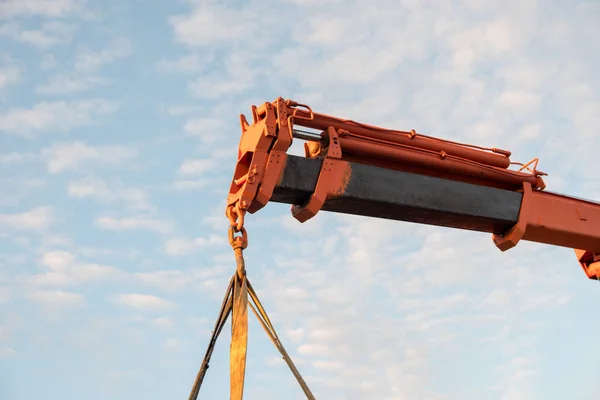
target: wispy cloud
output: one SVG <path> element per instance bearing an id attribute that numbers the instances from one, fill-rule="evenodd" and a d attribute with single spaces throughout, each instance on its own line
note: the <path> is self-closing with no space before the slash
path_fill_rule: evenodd
<path id="1" fill-rule="evenodd" d="M 59 144 L 46 148 L 41 151 L 41 155 L 46 161 L 48 172 L 53 174 L 71 170 L 80 170 L 91 165 L 95 166 L 102 165 L 119 165 L 136 157 L 138 152 L 135 149 L 124 146 L 91 146 L 81 142 L 72 142 Z"/>
<path id="2" fill-rule="evenodd" d="M 52 21 L 50 22 L 43 22 L 38 29 L 27 29 L 23 28 L 17 23 L 13 23 L 5 24 L 0 31 L 0 35 L 5 35 L 16 41 L 44 49 L 60 45 L 66 45 L 71 42 L 76 30 L 75 26 L 58 21 Z"/>
<path id="3" fill-rule="evenodd" d="M 0 68 L 0 90 L 6 87 L 19 81 L 21 74 L 21 69 L 15 66 L 4 66 Z"/>
<path id="4" fill-rule="evenodd" d="M 187 104 L 181 104 L 179 105 L 175 105 L 169 106 L 165 108 L 166 113 L 171 116 L 179 116 L 192 114 L 200 111 L 203 107 Z"/>
<path id="5" fill-rule="evenodd" d="M 0 347 L 0 358 L 5 357 L 11 357 L 16 355 L 16 351 L 12 348 L 8 347 Z"/>
<path id="6" fill-rule="evenodd" d="M 4 287 L 0 286 L 0 304 L 7 304 L 10 302 L 11 298 L 11 289 L 7 287 Z M 2 337 L 2 330 L 0 327 L 0 340 Z"/>
<path id="7" fill-rule="evenodd" d="M 16 164 L 24 162 L 28 160 L 34 160 L 38 158 L 38 155 L 35 153 L 30 153 L 32 152 L 24 153 L 12 152 L 10 153 L 0 154 L 0 164 L 5 164 L 7 165 L 12 164 Z"/>
<path id="8" fill-rule="evenodd" d="M 187 160 L 179 167 L 178 172 L 184 175 L 200 175 L 204 174 L 208 172 L 215 166 L 215 162 L 210 159 L 199 159 L 197 160 Z"/>
<path id="9" fill-rule="evenodd" d="M 88 50 L 81 52 L 77 57 L 75 61 L 75 68 L 80 71 L 87 72 L 92 72 L 97 71 L 105 65 L 120 59 L 125 58 L 133 54 L 134 48 L 131 41 L 124 39 L 114 39 L 105 49 L 96 51 Z"/>
<path id="10" fill-rule="evenodd" d="M 51 53 L 46 53 L 42 58 L 40 62 L 40 68 L 45 71 L 50 70 L 54 68 L 58 65 L 58 63 L 55 56 Z"/>
<path id="11" fill-rule="evenodd" d="M 257 70 L 253 67 L 253 60 L 250 54 L 233 53 L 224 60 L 224 68 L 214 70 L 209 74 L 204 74 L 189 84 L 189 89 L 194 96 L 203 99 L 216 99 L 239 94 L 251 88 L 255 85 L 258 74 Z"/>
<path id="12" fill-rule="evenodd" d="M 201 248 L 205 248 L 209 246 L 221 244 L 224 242 L 223 237 L 216 235 L 211 235 L 208 237 L 186 238 L 180 237 L 171 239 L 166 242 L 164 249 L 166 254 L 173 255 L 182 255 L 187 254 Z"/>
<path id="13" fill-rule="evenodd" d="M 100 178 L 88 177 L 84 179 L 69 182 L 67 189 L 67 193 L 74 198 L 93 198 L 106 203 L 123 202 L 130 205 L 136 209 L 147 210 L 153 208 L 150 204 L 148 192 L 140 188 L 126 187 L 119 181 L 109 182 Z"/>
<path id="14" fill-rule="evenodd" d="M 212 184 L 215 172 L 218 168 L 218 164 L 214 158 L 203 158 L 201 159 L 190 159 L 183 162 L 180 166 L 177 171 L 178 176 L 172 185 L 173 189 L 180 191 L 185 191 L 202 189 Z"/>
<path id="15" fill-rule="evenodd" d="M 163 348 L 164 350 L 170 353 L 177 352 L 181 351 L 189 345 L 189 342 L 178 338 L 170 338 L 165 341 Z"/>
<path id="16" fill-rule="evenodd" d="M 49 227 L 54 220 L 54 211 L 52 207 L 44 206 L 34 208 L 28 211 L 11 214 L 0 214 L 0 224 L 11 229 L 20 230 L 29 230 L 38 231 Z"/>
<path id="17" fill-rule="evenodd" d="M 0 4 L 0 14 L 6 17 L 17 16 L 24 16 L 37 15 L 49 17 L 61 17 L 70 14 L 79 9 L 80 6 L 73 0 L 3 0 Z"/>
<path id="18" fill-rule="evenodd" d="M 90 99 L 92 100 L 43 102 L 37 104 L 31 108 L 10 108 L 0 114 L 0 132 L 4 132 L 18 135 L 26 137 L 31 137 L 36 134 L 52 131 L 67 132 L 73 129 L 85 126 L 93 123 L 94 119 L 113 112 L 117 110 L 117 103 L 102 99 Z"/>
<path id="19" fill-rule="evenodd" d="M 171 328 L 173 325 L 173 321 L 171 318 L 167 317 L 159 317 L 152 320 L 153 325 L 154 325 L 161 328 Z"/>
<path id="20" fill-rule="evenodd" d="M 140 13 L 140 3 L 54 0 L 0 0 L 0 35 L 8 53 L 0 58 L 0 128 L 2 137 L 0 210 L 0 261 L 1 355 L 14 349 L 13 360 L 23 364 L 39 362 L 57 352 L 64 354 L 63 375 L 79 381 L 103 374 L 110 382 L 104 397 L 115 398 L 130 390 L 160 392 L 164 387 L 147 378 L 162 374 L 167 382 L 179 379 L 177 369 L 188 362 L 182 346 L 207 341 L 235 260 L 227 241 L 223 201 L 236 159 L 240 131 L 238 113 L 281 95 L 310 105 L 316 111 L 378 125 L 511 150 L 517 162 L 540 156 L 549 189 L 584 197 L 600 194 L 597 158 L 600 92 L 597 68 L 600 5 L 595 1 L 556 2 L 553 6 L 529 0 L 504 3 L 470 0 L 455 2 L 300 0 L 243 3 L 191 0 L 161 8 L 164 25 L 157 30 L 157 13 Z M 598 388 L 591 373 L 563 375 L 558 385 L 539 385 L 555 376 L 543 349 L 563 346 L 556 363 L 594 372 L 593 335 L 600 325 L 582 313 L 594 302 L 597 287 L 583 277 L 571 250 L 524 242 L 505 254 L 496 249 L 487 234 L 325 213 L 302 225 L 289 215 L 289 206 L 272 204 L 245 219 L 251 242 L 246 254 L 248 274 L 285 344 L 317 398 L 527 399 L 574 396 L 594 398 Z M 262 363 L 269 387 L 248 386 L 248 398 L 268 398 L 276 393 L 299 393 L 289 372 L 274 353 L 249 353 L 249 363 Z M 76 369 L 68 360 L 74 349 L 98 369 Z M 37 360 L 21 349 L 19 337 L 31 337 L 38 347 Z M 78 392 L 69 380 L 54 379 L 57 392 Z M 47 387 L 46 377 L 32 370 L 30 378 Z M 80 315 L 57 312 L 86 306 L 90 308 Z M 577 329 L 578 336 L 563 336 L 561 326 Z M 101 372 L 116 364 L 124 366 L 108 375 Z M 30 395 L 17 387 L 16 398 Z M 132 359 L 153 361 L 132 366 Z M 133 28 L 152 34 L 141 36 Z"/>
<path id="21" fill-rule="evenodd" d="M 172 302 L 156 296 L 147 294 L 130 293 L 128 294 L 117 294 L 109 296 L 108 299 L 111 303 L 129 308 L 141 310 L 160 311 L 176 307 L 176 304 Z"/>
<path id="22" fill-rule="evenodd" d="M 172 223 L 169 221 L 148 217 L 120 217 L 122 218 L 105 216 L 96 218 L 94 222 L 94 225 L 102 229 L 117 231 L 132 230 L 146 230 L 164 234 L 170 232 L 172 229 Z"/>
<path id="23" fill-rule="evenodd" d="M 71 292 L 60 290 L 37 290 L 29 293 L 28 296 L 33 302 L 44 308 L 48 308 L 60 310 L 85 307 L 86 303 L 83 295 L 79 293 Z"/>
<path id="24" fill-rule="evenodd" d="M 213 180 L 209 179 L 201 179 L 191 180 L 179 179 L 174 181 L 172 185 L 173 189 L 180 191 L 187 191 L 203 189 L 207 187 L 213 183 Z"/>
<path id="25" fill-rule="evenodd" d="M 190 135 L 200 137 L 205 143 L 213 142 L 222 137 L 221 133 L 225 128 L 226 125 L 222 119 L 214 118 L 207 118 L 195 117 L 187 120 L 182 128 L 184 132 Z"/>
<path id="26" fill-rule="evenodd" d="M 169 21 L 173 29 L 176 41 L 184 44 L 193 46 L 212 45 L 237 39 L 245 35 L 249 35 L 252 33 L 246 29 L 255 25 L 245 21 L 257 20 L 260 16 L 249 7 L 228 7 L 224 5 L 208 4 L 202 4 L 198 3 L 191 14 L 186 14 L 170 17 Z"/>
<path id="27" fill-rule="evenodd" d="M 34 89 L 38 94 L 57 96 L 77 93 L 104 86 L 108 84 L 108 80 L 104 78 L 91 76 L 84 76 L 80 77 L 61 75 L 56 75 L 50 79 L 47 83 L 39 85 Z"/>
<path id="28" fill-rule="evenodd" d="M 157 66 L 158 71 L 164 73 L 198 73 L 205 69 L 213 58 L 211 55 L 201 55 L 194 53 L 192 54 L 184 55 L 174 59 L 162 59 Z"/>
<path id="29" fill-rule="evenodd" d="M 232 270 L 230 266 L 218 264 L 212 267 L 205 266 L 200 268 L 169 270 L 158 270 L 147 272 L 141 272 L 133 274 L 136 280 L 144 284 L 158 289 L 167 292 L 175 293 L 202 291 L 205 296 L 208 293 L 213 294 L 216 285 L 218 291 L 223 289 L 223 282 L 227 281 L 227 276 Z M 217 296 L 222 295 L 219 292 Z"/>
<path id="30" fill-rule="evenodd" d="M 40 262 L 44 269 L 41 273 L 26 276 L 25 282 L 30 285 L 38 287 L 60 287 L 80 285 L 85 283 L 115 279 L 123 273 L 114 267 L 79 261 L 74 254 L 64 250 L 53 250 L 47 252 L 42 255 Z"/>

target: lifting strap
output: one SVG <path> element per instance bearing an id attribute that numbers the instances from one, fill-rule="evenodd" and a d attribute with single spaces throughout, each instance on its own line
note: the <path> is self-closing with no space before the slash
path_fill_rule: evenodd
<path id="1" fill-rule="evenodd" d="M 235 254 L 237 268 L 229 283 L 206 353 L 189 396 L 188 400 L 197 400 L 202 383 L 209 367 L 209 363 L 218 337 L 221 332 L 230 313 L 232 314 L 232 321 L 230 353 L 230 400 L 242 400 L 244 387 L 247 351 L 248 329 L 248 305 L 271 340 L 279 351 L 301 387 L 308 400 L 316 400 L 280 340 L 266 312 L 246 275 L 243 251 L 247 246 L 247 235 L 243 223 L 243 212 L 235 208 L 228 208 L 228 216 L 232 222 L 229 231 L 229 240 Z M 241 236 L 234 235 L 241 231 Z M 237 221 L 237 217 L 241 217 L 240 222 Z"/>

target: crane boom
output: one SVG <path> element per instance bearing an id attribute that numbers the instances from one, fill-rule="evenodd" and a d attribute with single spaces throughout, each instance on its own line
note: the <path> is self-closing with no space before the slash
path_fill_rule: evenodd
<path id="1" fill-rule="evenodd" d="M 542 177 L 545 173 L 537 170 L 537 158 L 526 164 L 511 161 L 511 152 L 496 148 L 487 148 L 444 140 L 410 131 L 391 130 L 313 112 L 311 107 L 278 97 L 274 102 L 251 107 L 253 121 L 250 125 L 244 115 L 240 116 L 242 133 L 238 149 L 238 159 L 227 200 L 228 209 L 235 207 L 242 212 L 256 213 L 270 201 L 292 204 L 292 215 L 300 222 L 305 222 L 322 210 L 492 233 L 495 246 L 505 252 L 523 240 L 574 249 L 578 261 L 589 279 L 600 279 L 600 204 L 546 191 Z M 294 139 L 305 140 L 305 158 L 286 154 Z M 521 166 L 518 170 L 509 169 L 513 165 Z"/>

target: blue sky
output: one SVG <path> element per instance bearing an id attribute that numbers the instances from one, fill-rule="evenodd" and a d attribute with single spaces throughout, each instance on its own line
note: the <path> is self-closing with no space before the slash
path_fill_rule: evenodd
<path id="1" fill-rule="evenodd" d="M 226 239 L 225 198 L 236 157 L 240 113 L 248 114 L 250 106 L 284 96 L 310 105 L 317 111 L 374 124 L 511 150 L 515 161 L 541 158 L 539 168 L 547 173 L 548 190 L 599 200 L 600 94 L 600 3 L 596 1 L 444 1 L 288 0 L 280 2 L 184 1 L 2 0 L 0 8 L 0 398 L 13 400 L 46 399 L 151 399 L 186 398 L 200 364 L 235 260 Z M 585 278 L 571 250 L 526 243 L 501 254 L 485 234 L 324 213 L 302 225 L 292 218 L 288 206 L 271 204 L 246 220 L 251 242 L 246 255 L 249 276 L 293 359 L 318 399 L 597 399 L 600 352 L 595 346 L 600 319 L 596 314 L 600 285 Z M 246 398 L 304 398 L 293 377 L 256 321 L 251 317 Z M 228 385 L 228 328 L 224 329 L 199 398 L 226 398 Z"/>

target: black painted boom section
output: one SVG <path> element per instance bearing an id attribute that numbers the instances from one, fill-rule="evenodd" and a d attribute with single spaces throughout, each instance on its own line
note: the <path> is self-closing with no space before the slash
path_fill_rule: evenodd
<path id="1" fill-rule="evenodd" d="M 352 173 L 343 195 L 334 199 L 327 200 L 321 210 L 349 214 L 441 226 L 499 234 L 504 233 L 517 222 L 520 210 L 522 194 L 515 192 L 381 168 L 351 162 Z M 270 201 L 281 203 L 303 205 L 314 191 L 321 167 L 321 160 L 288 155 L 284 170 Z"/>

